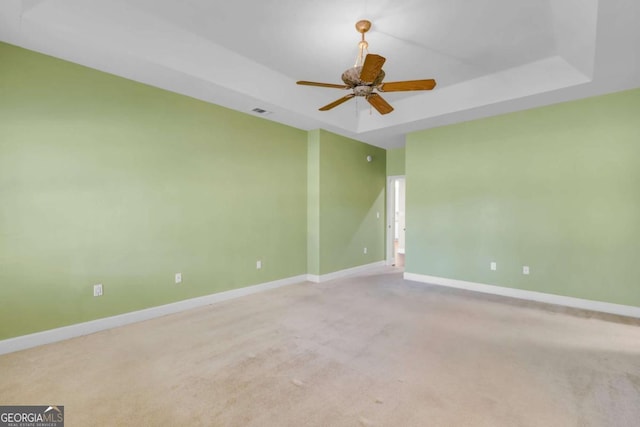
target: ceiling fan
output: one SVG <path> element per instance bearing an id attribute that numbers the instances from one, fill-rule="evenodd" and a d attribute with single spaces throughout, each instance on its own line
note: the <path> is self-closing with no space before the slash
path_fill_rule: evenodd
<path id="1" fill-rule="evenodd" d="M 298 81 L 297 84 L 302 85 L 352 90 L 349 94 L 335 101 L 320 108 L 319 111 L 327 111 L 357 96 L 362 96 L 381 114 L 389 114 L 394 108 L 377 92 L 391 92 L 425 90 L 432 90 L 436 84 L 434 79 L 415 80 L 384 83 L 385 72 L 381 69 L 386 59 L 380 55 L 368 53 L 368 44 L 365 38 L 365 34 L 371 27 L 371 21 L 361 20 L 356 23 L 356 29 L 361 35 L 361 40 L 358 45 L 358 54 L 354 67 L 347 69 L 342 75 L 343 85 L 305 81 Z"/>

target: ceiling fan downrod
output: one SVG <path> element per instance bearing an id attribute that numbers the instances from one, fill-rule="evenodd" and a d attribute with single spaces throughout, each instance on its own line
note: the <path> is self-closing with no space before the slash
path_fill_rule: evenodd
<path id="1" fill-rule="evenodd" d="M 355 62 L 354 67 L 363 66 L 365 55 L 368 54 L 368 43 L 365 39 L 365 33 L 369 31 L 371 27 L 371 22 L 367 20 L 360 20 L 355 25 L 356 29 L 361 35 L 361 40 L 358 44 L 358 54 Z"/>

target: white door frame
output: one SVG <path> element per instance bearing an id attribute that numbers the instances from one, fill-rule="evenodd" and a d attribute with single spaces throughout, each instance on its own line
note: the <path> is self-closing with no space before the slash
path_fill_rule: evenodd
<path id="1" fill-rule="evenodd" d="M 394 229 L 393 229 L 395 222 L 395 200 L 396 196 L 395 191 L 395 181 L 399 179 L 405 179 L 406 184 L 406 176 L 404 175 L 387 176 L 386 198 L 387 202 L 387 212 L 386 219 L 387 223 L 386 232 L 386 265 L 392 265 L 395 263 L 394 254 Z"/>

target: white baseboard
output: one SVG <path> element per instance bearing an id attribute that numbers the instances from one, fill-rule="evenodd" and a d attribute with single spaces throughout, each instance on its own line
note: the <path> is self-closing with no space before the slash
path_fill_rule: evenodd
<path id="1" fill-rule="evenodd" d="M 150 308 L 86 322 L 8 339 L 0 341 L 0 355 L 89 334 L 167 315 L 188 310 L 247 295 L 292 284 L 307 282 L 307 274 L 293 277 L 203 296 Z"/>
<path id="2" fill-rule="evenodd" d="M 405 272 L 403 278 L 407 280 L 442 286 L 479 292 L 551 304 L 607 313 L 625 316 L 629 317 L 640 318 L 640 307 L 630 306 L 557 295 L 525 290 L 471 282 Z"/>
<path id="3" fill-rule="evenodd" d="M 370 270 L 374 268 L 385 266 L 386 262 L 384 260 L 376 262 L 359 266 L 338 271 L 322 275 L 315 275 L 307 274 L 307 280 L 311 282 L 318 283 L 326 282 L 327 281 L 345 277 L 364 272 Z"/>

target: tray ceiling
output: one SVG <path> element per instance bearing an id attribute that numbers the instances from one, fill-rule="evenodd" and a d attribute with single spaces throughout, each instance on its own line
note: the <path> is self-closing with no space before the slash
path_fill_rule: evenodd
<path id="1" fill-rule="evenodd" d="M 402 146 L 407 132 L 600 94 L 640 87 L 640 3 L 636 0 L 486 0 L 471 2 L 461 0 L 353 1 L 272 0 L 223 2 L 206 0 L 3 0 L 0 5 L 0 40 L 251 114 L 256 107 L 269 111 L 263 118 L 304 129 L 322 128 L 385 148 Z M 396 110 L 382 117 L 364 101 L 346 103 L 326 113 L 316 109 L 346 94 L 337 89 L 296 86 L 297 79 L 340 84 L 340 74 L 354 64 L 359 36 L 353 25 L 361 18 L 374 23 L 367 37 L 370 52 L 385 56 L 386 81 L 434 78 L 439 82 L 434 91 L 383 94 Z"/>

